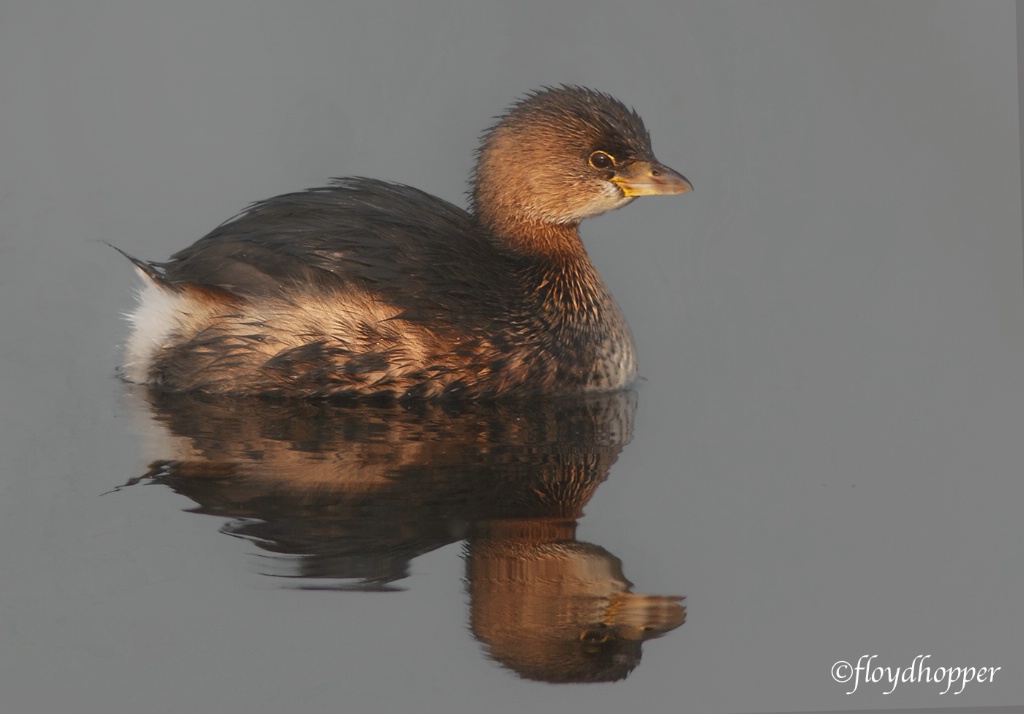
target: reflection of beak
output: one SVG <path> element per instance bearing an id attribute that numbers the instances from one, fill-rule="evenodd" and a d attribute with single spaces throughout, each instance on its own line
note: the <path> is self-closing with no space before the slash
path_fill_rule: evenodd
<path id="1" fill-rule="evenodd" d="M 650 162 L 635 162 L 618 171 L 611 181 L 618 186 L 626 197 L 682 194 L 693 190 L 692 184 L 682 175 L 670 168 L 656 161 Z"/>
<path id="2" fill-rule="evenodd" d="M 646 640 L 659 637 L 681 626 L 686 621 L 686 608 L 681 603 L 683 597 L 636 594 L 629 592 L 622 592 L 611 595 L 608 606 L 605 611 L 604 624 L 615 631 L 619 637 L 629 640 Z"/>

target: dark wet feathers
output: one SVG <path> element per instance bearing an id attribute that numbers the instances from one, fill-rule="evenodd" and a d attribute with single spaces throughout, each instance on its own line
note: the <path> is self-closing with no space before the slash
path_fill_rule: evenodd
<path id="1" fill-rule="evenodd" d="M 281 195 L 257 203 L 159 266 L 167 283 L 184 283 L 218 289 L 247 298 L 280 297 L 298 291 L 362 289 L 401 309 L 405 319 L 427 320 L 438 310 L 450 315 L 461 309 L 478 313 L 482 300 L 516 300 L 519 292 L 505 290 L 515 272 L 514 261 L 498 251 L 476 227 L 473 217 L 462 209 L 413 187 L 365 178 L 336 179 L 330 186 Z"/>

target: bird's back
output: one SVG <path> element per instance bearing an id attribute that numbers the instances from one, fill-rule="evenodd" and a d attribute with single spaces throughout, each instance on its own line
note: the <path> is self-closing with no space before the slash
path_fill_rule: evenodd
<path id="1" fill-rule="evenodd" d="M 477 228 L 473 218 L 465 210 L 412 187 L 370 179 L 352 178 L 336 180 L 331 186 L 277 196 L 258 203 L 160 265 L 167 283 L 190 284 L 223 290 L 247 298 L 272 298 L 333 289 L 340 292 L 362 291 L 401 309 L 407 318 L 431 307 L 447 312 L 469 308 L 493 294 L 509 296 L 500 290 L 509 279 L 507 260 Z"/>

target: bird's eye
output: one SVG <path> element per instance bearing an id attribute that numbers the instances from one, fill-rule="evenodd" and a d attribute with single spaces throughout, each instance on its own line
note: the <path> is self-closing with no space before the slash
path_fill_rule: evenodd
<path id="1" fill-rule="evenodd" d="M 604 643 L 609 640 L 610 635 L 602 629 L 587 629 L 580 633 L 579 638 L 583 643 L 591 645 Z"/>
<path id="2" fill-rule="evenodd" d="M 594 168 L 601 170 L 607 169 L 612 167 L 615 165 L 615 161 L 613 157 L 604 151 L 594 151 L 589 158 L 589 164 Z"/>

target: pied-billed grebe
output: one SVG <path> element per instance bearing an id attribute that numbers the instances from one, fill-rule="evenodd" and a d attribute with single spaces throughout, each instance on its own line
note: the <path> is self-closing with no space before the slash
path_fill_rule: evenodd
<path id="1" fill-rule="evenodd" d="M 170 390 L 237 394 L 486 398 L 515 395 L 608 391 L 626 387 L 636 376 L 635 347 L 625 319 L 588 258 L 577 231 L 580 221 L 630 203 L 636 196 L 683 193 L 692 189 L 687 179 L 655 160 L 641 117 L 614 98 L 586 88 L 565 86 L 533 92 L 512 106 L 484 136 L 472 180 L 472 213 L 409 186 L 362 178 L 337 179 L 331 185 L 261 201 L 162 264 L 130 258 L 145 279 L 138 307 L 128 316 L 135 329 L 128 341 L 124 377 Z"/>

